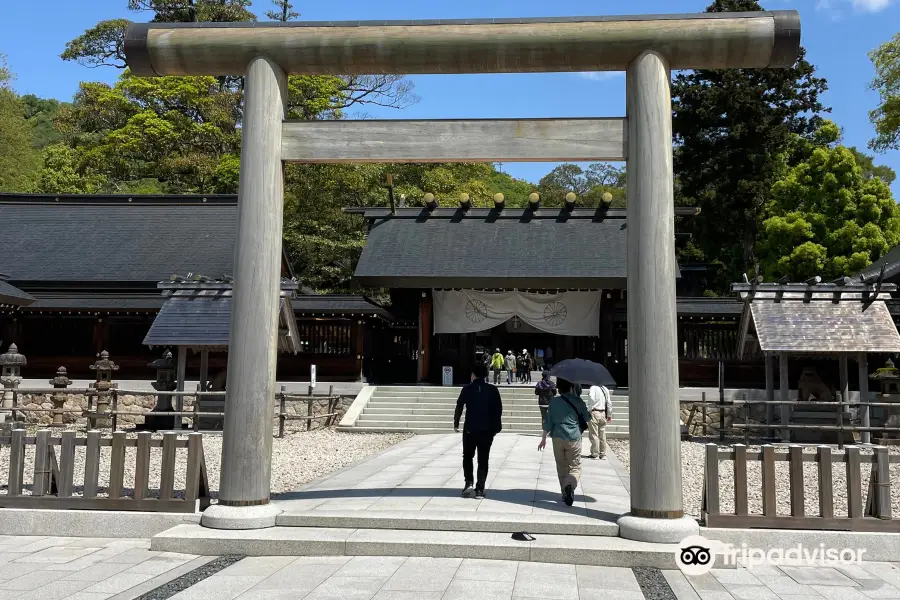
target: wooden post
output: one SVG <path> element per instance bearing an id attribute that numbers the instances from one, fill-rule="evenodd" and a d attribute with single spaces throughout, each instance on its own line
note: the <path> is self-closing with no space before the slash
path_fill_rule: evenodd
<path id="1" fill-rule="evenodd" d="M 355 321 L 351 328 L 351 333 L 353 341 L 353 351 L 355 355 L 355 369 L 358 374 L 357 381 L 364 382 L 365 376 L 363 371 L 365 322 L 361 319 Z"/>
<path id="2" fill-rule="evenodd" d="M 832 454 L 831 446 L 818 446 L 817 454 L 819 473 L 818 477 L 820 512 L 820 517 L 829 519 L 834 517 L 833 498 Z"/>
<path id="3" fill-rule="evenodd" d="M 309 396 L 307 402 L 307 417 L 306 426 L 307 432 L 311 430 L 312 419 L 311 418 L 313 415 L 313 389 L 311 386 L 309 389 Z"/>
<path id="4" fill-rule="evenodd" d="M 166 500 L 173 498 L 174 484 L 176 456 L 176 448 L 177 434 L 173 432 L 168 432 L 163 435 L 162 454 L 162 460 L 160 477 L 159 499 Z"/>
<path id="5" fill-rule="evenodd" d="M 32 495 L 38 497 L 43 496 L 49 492 L 51 476 L 51 469 L 49 461 L 49 448 L 50 430 L 43 429 L 36 432 L 33 486 Z"/>
<path id="6" fill-rule="evenodd" d="M 707 515 L 716 516 L 720 514 L 718 459 L 718 445 L 709 442 L 706 446 L 705 476 L 706 502 L 706 511 Z"/>
<path id="7" fill-rule="evenodd" d="M 423 383 L 428 381 L 430 370 L 430 357 L 432 322 L 431 323 L 432 298 L 428 292 L 422 291 L 419 298 L 418 357 L 418 363 L 417 382 Z"/>
<path id="8" fill-rule="evenodd" d="M 272 425 L 276 381 L 278 325 L 280 306 L 283 215 L 283 166 L 281 162 L 281 128 L 285 113 L 287 85 L 284 70 L 270 60 L 256 53 L 246 68 L 239 187 L 237 237 L 235 251 L 231 322 L 220 481 L 218 503 L 203 512 L 201 523 L 211 528 L 252 529 L 274 526 L 279 509 L 270 504 Z"/>
<path id="9" fill-rule="evenodd" d="M 854 446 L 845 448 L 846 458 L 846 478 L 848 510 L 848 517 L 852 519 L 857 518 L 861 518 L 863 514 L 860 461 L 859 448 Z"/>
<path id="10" fill-rule="evenodd" d="M 762 457 L 762 468 L 761 472 L 762 484 L 763 506 L 763 515 L 773 517 L 777 515 L 776 489 L 775 466 L 775 450 L 774 446 L 766 444 L 761 447 Z"/>
<path id="11" fill-rule="evenodd" d="M 786 428 L 790 423 L 790 406 L 786 404 L 789 400 L 789 388 L 788 355 L 783 352 L 779 354 L 780 399 L 784 404 L 780 404 L 780 410 L 782 430 L 781 439 L 789 441 L 791 438 L 790 429 Z"/>
<path id="12" fill-rule="evenodd" d="M 861 427 L 867 428 L 871 426 L 869 401 L 871 401 L 868 386 L 868 374 L 867 353 L 861 352 L 857 354 L 859 385 L 859 415 Z M 871 431 L 860 431 L 860 442 L 864 444 L 871 444 Z"/>
<path id="13" fill-rule="evenodd" d="M 774 369 L 774 357 L 768 353 L 764 353 L 765 373 L 765 379 L 766 391 L 765 400 L 768 402 L 774 402 L 775 398 Z M 766 404 L 766 424 L 769 426 L 767 430 L 767 435 L 770 439 L 775 437 L 775 431 L 773 426 L 775 418 L 775 404 Z"/>
<path id="14" fill-rule="evenodd" d="M 178 346 L 177 355 L 176 386 L 176 392 L 185 392 L 187 346 Z M 184 395 L 179 393 L 176 397 L 174 405 L 176 413 L 183 411 L 184 403 Z M 177 431 L 181 429 L 181 416 L 174 416 L 172 428 Z"/>
<path id="15" fill-rule="evenodd" d="M 280 394 L 279 411 L 279 431 L 278 438 L 284 438 L 285 421 L 286 401 L 286 386 L 281 386 Z"/>
<path id="16" fill-rule="evenodd" d="M 22 429 L 16 429 L 11 432 L 10 459 L 8 475 L 8 496 L 13 497 L 20 496 L 22 492 L 24 469 L 25 439 L 26 430 Z"/>
<path id="17" fill-rule="evenodd" d="M 747 446 L 742 444 L 734 444 L 734 466 L 735 514 L 744 516 L 748 515 L 748 498 L 747 463 L 746 452 Z"/>
<path id="18" fill-rule="evenodd" d="M 208 377 L 209 369 L 208 365 L 209 359 L 209 349 L 206 347 L 202 347 L 200 353 L 200 372 L 199 391 L 208 391 Z M 199 401 L 199 396 L 195 401 L 195 403 Z"/>
<path id="19" fill-rule="evenodd" d="M 848 358 L 846 354 L 841 354 L 839 357 L 839 382 L 840 388 L 839 390 L 844 402 L 849 409 L 851 405 L 849 389 L 848 364 Z M 844 432 L 842 428 L 838 432 L 839 440 L 840 438 L 839 444 L 843 444 Z M 839 405 L 837 409 L 843 413 L 844 406 Z M 839 418 L 843 427 L 843 416 L 839 417 Z"/>
<path id="20" fill-rule="evenodd" d="M 708 411 L 706 403 L 707 399 L 706 396 L 706 392 L 701 392 L 702 406 L 702 433 L 705 439 L 708 434 L 708 426 L 707 422 L 708 416 Z"/>
<path id="21" fill-rule="evenodd" d="M 719 402 L 719 441 L 725 441 L 725 414 L 724 369 L 724 361 L 718 361 L 718 380 Z"/>
<path id="22" fill-rule="evenodd" d="M 73 487 L 75 459 L 75 431 L 70 430 L 61 432 L 60 455 L 59 467 L 60 475 L 58 486 L 58 497 L 62 498 L 71 496 Z"/>
<path id="23" fill-rule="evenodd" d="M 790 482 L 791 516 L 802 518 L 805 516 L 805 504 L 803 466 L 803 451 L 801 446 L 792 444 L 789 448 L 789 478 Z"/>
<path id="24" fill-rule="evenodd" d="M 84 493 L 84 498 L 95 498 L 97 493 L 100 462 L 100 439 L 101 435 L 100 431 L 94 430 L 87 431 L 85 462 Z"/>
<path id="25" fill-rule="evenodd" d="M 875 494 L 876 516 L 881 519 L 891 520 L 892 516 L 892 506 L 890 472 L 890 456 L 887 448 L 883 446 L 875 447 L 875 458 L 876 464 L 872 474 L 876 477 L 875 486 Z"/>

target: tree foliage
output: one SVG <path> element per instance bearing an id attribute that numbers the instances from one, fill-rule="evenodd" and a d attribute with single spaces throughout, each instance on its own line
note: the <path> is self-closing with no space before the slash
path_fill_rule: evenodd
<path id="1" fill-rule="evenodd" d="M 39 154 L 32 144 L 32 129 L 25 118 L 25 106 L 21 99 L 11 87 L 13 75 L 6 65 L 5 57 L 0 54 L 0 191 L 29 191 L 33 184 L 33 179 L 39 164 Z"/>
<path id="2" fill-rule="evenodd" d="M 805 53 L 802 49 L 798 61 L 789 69 L 698 70 L 677 75 L 672 84 L 673 107 L 674 159 L 676 178 L 676 203 L 701 207 L 701 214 L 686 220 L 682 228 L 693 234 L 690 243 L 679 248 L 681 258 L 721 264 L 720 279 L 712 284 L 717 291 L 725 291 L 727 286 L 756 262 L 755 252 L 758 226 L 773 183 L 784 174 L 785 156 L 795 136 L 811 137 L 821 126 L 820 113 L 827 112 L 818 99 L 827 88 L 825 80 L 817 77 L 813 66 L 805 60 Z M 717 0 L 707 8 L 707 12 L 746 11 L 762 10 L 756 0 Z"/>
<path id="3" fill-rule="evenodd" d="M 605 163 L 594 163 L 585 170 L 575 164 L 565 163 L 558 166 L 540 180 L 539 189 L 543 204 L 547 206 L 562 206 L 568 193 L 573 191 L 578 197 L 577 204 L 594 208 L 601 204 L 603 194 L 608 192 L 613 196 L 612 207 L 624 207 L 626 179 L 624 167 L 618 167 Z"/>
<path id="4" fill-rule="evenodd" d="M 878 107 L 870 112 L 870 119 L 876 129 L 876 137 L 869 142 L 869 147 L 876 151 L 881 152 L 891 149 L 896 150 L 900 149 L 900 33 L 896 33 L 893 38 L 880 46 L 869 54 L 875 68 L 876 74 L 871 84 L 871 88 L 879 93 L 880 101 Z"/>
<path id="5" fill-rule="evenodd" d="M 804 280 L 816 275 L 831 278 L 855 273 L 867 266 L 900 242 L 900 211 L 893 199 L 887 183 L 880 177 L 867 175 L 854 150 L 833 143 L 837 138 L 837 127 L 827 122 L 825 129 L 830 130 L 831 144 L 813 144 L 801 139 L 796 142 L 802 148 L 798 151 L 807 157 L 785 171 L 772 187 L 770 200 L 765 207 L 766 219 L 762 222 L 758 251 L 763 274 L 768 279 L 786 276 L 795 281 Z"/>

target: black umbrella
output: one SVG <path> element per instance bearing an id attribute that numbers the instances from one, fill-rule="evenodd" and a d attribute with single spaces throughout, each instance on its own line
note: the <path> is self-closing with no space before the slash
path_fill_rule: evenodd
<path id="1" fill-rule="evenodd" d="M 607 369 L 603 365 L 584 359 L 566 359 L 553 366 L 550 371 L 551 375 L 568 381 L 574 383 L 592 385 L 602 385 L 608 387 L 616 387 L 617 384 Z"/>

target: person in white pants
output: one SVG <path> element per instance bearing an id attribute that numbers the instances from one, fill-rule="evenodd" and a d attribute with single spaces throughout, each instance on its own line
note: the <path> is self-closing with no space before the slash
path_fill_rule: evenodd
<path id="1" fill-rule="evenodd" d="M 588 424 L 589 437 L 591 446 L 590 455 L 592 459 L 604 459 L 607 445 L 606 434 L 606 424 L 612 421 L 612 411 L 611 394 L 605 386 L 591 386 L 589 391 L 591 419 Z"/>

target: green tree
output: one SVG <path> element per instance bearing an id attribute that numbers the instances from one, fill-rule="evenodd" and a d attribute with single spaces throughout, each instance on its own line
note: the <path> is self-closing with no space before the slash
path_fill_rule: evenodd
<path id="1" fill-rule="evenodd" d="M 626 179 L 624 167 L 616 167 L 607 163 L 594 163 L 585 170 L 575 164 L 565 163 L 556 167 L 539 181 L 539 190 L 544 204 L 548 206 L 562 206 L 566 195 L 573 191 L 578 197 L 577 203 L 582 206 L 594 208 L 600 205 L 604 194 L 609 193 L 613 196 L 612 207 L 625 207 Z"/>
<path id="2" fill-rule="evenodd" d="M 35 173 L 39 165 L 39 153 L 33 146 L 32 130 L 24 116 L 25 110 L 23 102 L 11 87 L 13 76 L 6 64 L 5 56 L 0 55 L 0 191 L 13 192 L 26 192 L 31 190 Z"/>
<path id="3" fill-rule="evenodd" d="M 77 167 L 75 152 L 68 146 L 62 143 L 49 145 L 43 152 L 43 164 L 38 173 L 35 191 L 42 193 L 60 193 L 77 194 L 96 193 L 101 190 L 105 181 L 104 176 L 94 173 L 82 173 Z"/>
<path id="4" fill-rule="evenodd" d="M 876 175 L 867 177 L 853 150 L 840 145 L 826 145 L 813 148 L 807 159 L 790 168 L 776 181 L 771 190 L 771 199 L 765 207 L 766 218 L 761 225 L 758 253 L 763 274 L 769 280 L 787 276 L 796 282 L 819 274 L 828 279 L 852 274 L 864 268 L 900 242 L 900 212 L 885 181 Z"/>
<path id="5" fill-rule="evenodd" d="M 806 59 L 802 48 L 797 62 L 789 69 L 698 70 L 677 74 L 672 85 L 673 107 L 674 160 L 677 204 L 701 207 L 700 215 L 688 219 L 684 225 L 693 234 L 689 244 L 679 246 L 680 258 L 720 264 L 720 278 L 711 285 L 718 291 L 725 291 L 730 283 L 756 263 L 755 249 L 762 212 L 774 182 L 784 175 L 786 154 L 794 144 L 794 136 L 813 137 L 821 124 L 820 112 L 827 112 L 818 99 L 827 88 L 825 80 L 815 76 L 814 68 Z M 707 8 L 707 12 L 756 11 L 763 9 L 756 0 L 716 0 Z"/>
<path id="6" fill-rule="evenodd" d="M 874 177 L 878 177 L 886 184 L 890 186 L 896 178 L 896 173 L 893 169 L 886 165 L 875 165 L 873 156 L 860 151 L 855 146 L 847 148 L 853 153 L 857 163 L 861 168 L 863 172 L 863 176 L 867 179 Z"/>
<path id="7" fill-rule="evenodd" d="M 869 142 L 869 147 L 876 151 L 881 152 L 891 149 L 900 149 L 900 33 L 896 33 L 892 39 L 886 42 L 870 53 L 869 56 L 874 65 L 876 74 L 870 86 L 874 90 L 879 93 L 880 101 L 879 106 L 870 112 L 870 119 L 876 130 L 876 137 Z"/>
<path id="8" fill-rule="evenodd" d="M 38 149 L 42 149 L 61 140 L 62 136 L 55 126 L 53 120 L 64 104 L 55 99 L 42 99 L 30 93 L 21 97 L 24 108 L 24 116 L 31 127 L 34 147 Z"/>

